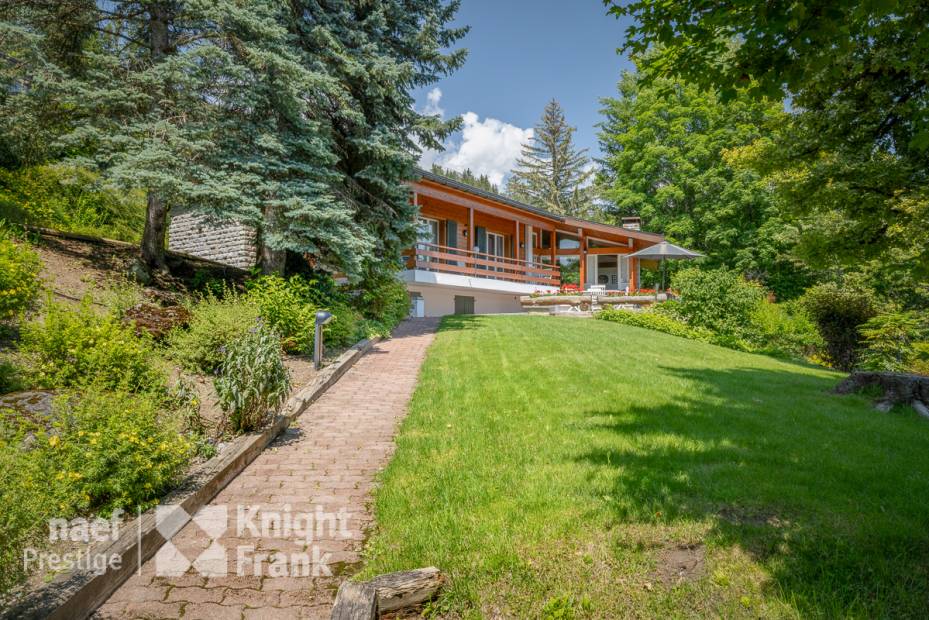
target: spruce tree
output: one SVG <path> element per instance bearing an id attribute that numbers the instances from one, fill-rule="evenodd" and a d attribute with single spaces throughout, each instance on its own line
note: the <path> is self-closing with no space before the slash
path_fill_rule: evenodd
<path id="1" fill-rule="evenodd" d="M 593 210 L 593 195 L 588 183 L 594 172 L 587 154 L 587 149 L 577 150 L 573 143 L 574 128 L 567 124 L 564 113 L 559 103 L 553 99 L 546 106 L 540 122 L 536 125 L 532 139 L 523 146 L 521 155 L 507 185 L 507 193 L 515 199 L 565 215 L 590 218 Z"/>
<path id="2" fill-rule="evenodd" d="M 466 30 L 446 28 L 459 5 L 438 0 L 346 1 L 201 0 L 99 3 L 69 0 L 73 10 L 58 11 L 52 2 L 26 0 L 15 7 L 0 7 L 2 56 L 27 60 L 4 72 L 4 110 L 31 110 L 21 118 L 38 118 L 53 108 L 62 113 L 54 154 L 100 171 L 105 182 L 122 188 L 146 190 L 148 210 L 141 255 L 148 268 L 163 267 L 166 220 L 171 206 L 187 206 L 257 225 L 268 258 L 286 249 L 311 255 L 324 267 L 358 276 L 368 263 L 391 261 L 412 238 L 414 213 L 404 181 L 413 178 L 419 146 L 436 149 L 457 124 L 415 113 L 410 89 L 435 81 L 463 63 L 465 50 L 445 52 Z"/>

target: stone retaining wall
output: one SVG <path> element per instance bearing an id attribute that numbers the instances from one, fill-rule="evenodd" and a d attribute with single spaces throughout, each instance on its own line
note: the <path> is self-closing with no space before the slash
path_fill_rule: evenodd
<path id="1" fill-rule="evenodd" d="M 256 264 L 257 252 L 257 236 L 254 228 L 236 221 L 215 218 L 203 213 L 188 209 L 177 209 L 172 211 L 168 234 L 168 245 L 170 250 L 183 253 L 239 268 L 248 269 Z"/>

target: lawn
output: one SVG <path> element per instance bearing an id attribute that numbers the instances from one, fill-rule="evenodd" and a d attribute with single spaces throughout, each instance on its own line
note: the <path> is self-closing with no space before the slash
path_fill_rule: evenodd
<path id="1" fill-rule="evenodd" d="M 734 351 L 638 328 L 591 320 L 533 316 L 446 318 L 424 365 L 418 387 L 398 438 L 398 448 L 376 495 L 377 527 L 369 541 L 365 575 L 435 565 L 447 573 L 451 582 L 433 610 L 447 615 L 470 617 L 615 617 L 619 616 L 830 617 L 921 616 L 929 604 L 929 424 L 907 408 L 879 414 L 864 397 L 830 394 L 840 375 L 822 369 Z"/>

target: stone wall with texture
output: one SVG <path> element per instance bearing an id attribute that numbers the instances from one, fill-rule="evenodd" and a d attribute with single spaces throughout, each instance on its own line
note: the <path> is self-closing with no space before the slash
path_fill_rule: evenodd
<path id="1" fill-rule="evenodd" d="M 257 257 L 256 232 L 254 228 L 238 222 L 213 218 L 205 214 L 191 210 L 175 209 L 172 213 L 168 233 L 168 245 L 170 250 L 188 254 L 239 268 L 248 269 L 256 264 Z"/>

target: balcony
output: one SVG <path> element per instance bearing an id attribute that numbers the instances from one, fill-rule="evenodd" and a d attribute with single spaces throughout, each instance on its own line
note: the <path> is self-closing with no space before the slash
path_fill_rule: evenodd
<path id="1" fill-rule="evenodd" d="M 406 268 L 411 270 L 426 272 L 453 274 L 464 278 L 496 281 L 494 285 L 486 287 L 499 290 L 508 289 L 517 292 L 530 292 L 534 288 L 560 287 L 560 274 L 559 267 L 535 261 L 529 261 L 497 256 L 485 253 L 421 242 L 405 253 Z M 513 283 L 511 287 L 500 287 L 504 283 Z"/>

